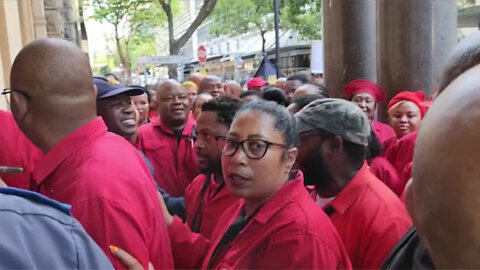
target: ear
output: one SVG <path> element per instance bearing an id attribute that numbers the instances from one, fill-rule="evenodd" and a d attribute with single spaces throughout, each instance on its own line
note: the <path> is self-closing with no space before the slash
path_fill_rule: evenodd
<path id="1" fill-rule="evenodd" d="M 412 220 L 412 222 L 415 218 L 415 213 L 413 203 L 412 184 L 413 179 L 410 179 L 407 183 L 405 189 L 405 198 L 404 198 L 406 209 L 410 216 Z"/>
<path id="2" fill-rule="evenodd" d="M 327 138 L 327 155 L 335 154 L 341 152 L 343 149 L 343 141 L 341 137 L 339 136 L 331 136 Z"/>
<path id="3" fill-rule="evenodd" d="M 10 106 L 10 108 L 15 117 L 16 120 L 19 121 L 23 120 L 28 113 L 29 111 L 29 103 L 27 99 L 23 94 L 16 93 L 10 95 L 11 99 Z"/>
<path id="4" fill-rule="evenodd" d="M 96 85 L 94 85 L 94 92 L 96 99 L 98 96 L 98 90 Z"/>
<path id="5" fill-rule="evenodd" d="M 287 172 L 291 172 L 290 171 L 294 165 L 298 154 L 298 150 L 295 146 L 294 148 L 288 149 L 285 154 L 285 163 L 287 171 Z"/>

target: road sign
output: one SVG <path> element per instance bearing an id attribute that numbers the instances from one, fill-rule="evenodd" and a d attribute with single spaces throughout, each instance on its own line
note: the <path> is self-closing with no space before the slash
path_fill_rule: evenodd
<path id="1" fill-rule="evenodd" d="M 206 61 L 207 57 L 207 52 L 204 46 L 202 45 L 200 46 L 199 47 L 197 52 L 198 58 L 199 63 L 203 63 L 202 64 Z"/>
<path id="2" fill-rule="evenodd" d="M 184 64 L 189 62 L 187 57 L 178 55 L 168 55 L 164 56 L 138 56 L 136 60 L 137 60 L 137 64 L 148 64 L 161 65 L 180 64 Z"/>

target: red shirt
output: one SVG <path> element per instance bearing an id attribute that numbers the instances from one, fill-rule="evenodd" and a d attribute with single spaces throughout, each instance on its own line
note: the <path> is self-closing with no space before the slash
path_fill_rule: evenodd
<path id="1" fill-rule="evenodd" d="M 0 174 L 0 178 L 2 178 L 8 186 L 25 189 L 29 189 L 32 183 L 32 174 L 35 162 L 39 159 L 42 153 L 37 147 L 33 145 L 29 139 L 25 137 L 17 125 L 11 113 L 4 111 L 0 111 L 0 121 L 1 125 L 0 138 L 0 166 L 21 167 L 24 169 L 24 173 L 20 174 Z"/>
<path id="2" fill-rule="evenodd" d="M 404 187 L 404 182 L 400 178 L 398 172 L 388 160 L 382 157 L 376 157 L 370 162 L 369 166 L 372 173 L 380 180 L 385 184 L 399 197 Z"/>
<path id="3" fill-rule="evenodd" d="M 373 120 L 372 123 L 372 129 L 375 134 L 378 138 L 380 142 L 384 145 L 386 141 L 392 138 L 396 138 L 396 134 L 392 127 L 391 126 L 375 120 Z"/>
<path id="4" fill-rule="evenodd" d="M 172 130 L 163 125 L 159 116 L 150 123 L 140 127 L 138 137 L 138 147 L 146 156 L 152 164 L 155 174 L 155 179 L 159 185 L 170 195 L 176 197 L 184 196 L 185 189 L 188 185 L 199 173 L 196 157 L 194 143 L 192 136 L 195 123 L 194 118 L 189 118 L 182 132 L 182 137 L 175 136 Z"/>
<path id="5" fill-rule="evenodd" d="M 231 196 L 224 184 L 222 185 L 215 182 L 213 175 L 211 177 L 201 174 L 194 179 L 188 186 L 185 192 L 186 216 L 186 221 L 191 229 L 195 222 L 198 227 L 198 231 L 196 231 L 208 239 L 210 239 L 213 231 L 218 222 L 218 218 L 225 212 L 237 211 L 243 204 L 243 200 Z"/>
<path id="6" fill-rule="evenodd" d="M 303 177 L 300 172 L 296 179 L 288 182 L 273 196 L 264 204 L 250 222 L 239 233 L 229 245 L 229 249 L 213 263 L 213 269 L 273 269 L 277 268 L 290 269 L 351 269 L 351 264 L 338 235 L 328 218 L 310 198 L 303 184 Z M 190 268 L 199 268 L 206 269 L 213 251 L 228 228 L 237 217 L 241 209 L 230 213 L 225 213 L 220 219 L 215 229 L 210 242 L 198 234 L 192 234 L 186 226 L 177 219 L 168 228 L 174 253 L 189 251 L 188 261 Z"/>
<path id="7" fill-rule="evenodd" d="M 408 164 L 412 162 L 413 160 L 414 149 L 416 144 L 416 139 L 419 132 L 412 132 L 402 137 L 399 141 L 395 138 L 390 139 L 386 143 L 385 150 L 383 155 L 396 169 L 400 177 L 401 183 L 401 189 L 400 193 L 402 192 L 408 180 L 403 177 L 405 171 Z"/>
<path id="8" fill-rule="evenodd" d="M 330 216 L 331 220 L 343 241 L 352 263 L 353 269 L 380 269 L 392 248 L 397 244 L 411 226 L 411 221 L 402 203 L 399 198 L 370 172 L 367 165 L 364 165 L 329 205 L 325 206 L 325 209 L 333 206 L 333 212 Z"/>
<path id="9" fill-rule="evenodd" d="M 71 204 L 73 216 L 78 219 L 87 232 L 104 251 L 116 268 L 125 268 L 122 264 L 112 256 L 109 250 L 109 245 L 114 245 L 125 249 L 136 258 L 146 270 L 149 261 L 153 263 L 154 267 L 162 269 L 173 268 L 173 261 L 165 223 L 158 199 L 154 182 L 148 172 L 148 168 L 137 150 L 122 137 L 109 132 L 102 119 L 99 117 L 84 125 L 63 139 L 51 149 L 37 162 L 34 173 L 34 177 L 38 184 L 40 193 L 61 202 Z"/>

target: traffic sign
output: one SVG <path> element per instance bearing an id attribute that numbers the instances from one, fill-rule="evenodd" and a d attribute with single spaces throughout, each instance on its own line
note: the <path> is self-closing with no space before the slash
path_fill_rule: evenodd
<path id="1" fill-rule="evenodd" d="M 204 46 L 202 45 L 200 46 L 199 47 L 197 53 L 199 63 L 203 63 L 202 64 L 206 61 L 207 57 L 207 52 Z"/>

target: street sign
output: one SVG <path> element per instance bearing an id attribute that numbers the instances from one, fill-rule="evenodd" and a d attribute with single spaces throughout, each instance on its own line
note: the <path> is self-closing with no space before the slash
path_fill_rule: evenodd
<path id="1" fill-rule="evenodd" d="M 146 64 L 163 65 L 180 64 L 184 64 L 189 62 L 187 57 L 179 55 L 168 55 L 164 56 L 138 56 L 136 60 L 137 60 L 137 64 Z"/>
<path id="2" fill-rule="evenodd" d="M 198 59 L 199 63 L 203 64 L 206 61 L 207 57 L 207 52 L 204 46 L 203 45 L 199 46 L 197 53 L 198 57 Z"/>

